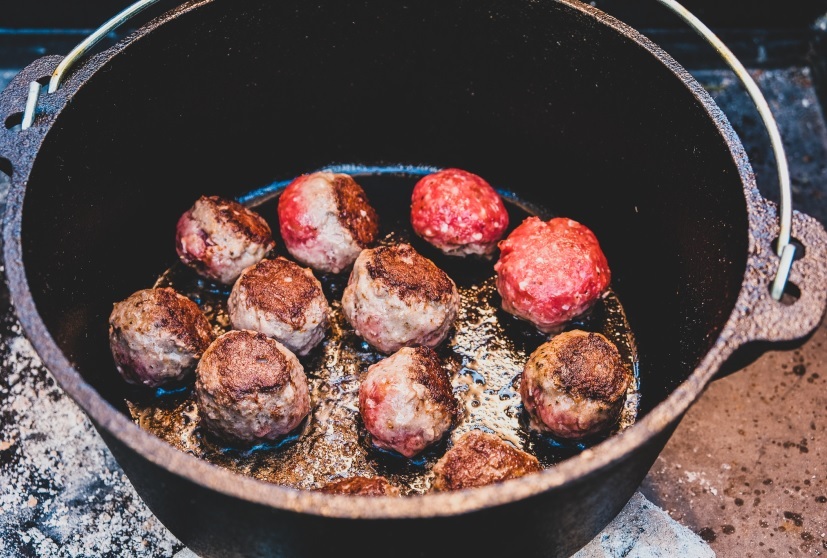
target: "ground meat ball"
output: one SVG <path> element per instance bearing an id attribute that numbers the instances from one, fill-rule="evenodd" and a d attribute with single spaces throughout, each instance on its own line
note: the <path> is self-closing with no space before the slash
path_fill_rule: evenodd
<path id="1" fill-rule="evenodd" d="M 182 215 L 177 224 L 176 249 L 180 260 L 205 278 L 225 284 L 232 284 L 244 269 L 260 261 L 275 245 L 269 225 L 261 216 L 238 203 L 215 196 L 202 197 L 190 209 Z"/>
<path id="2" fill-rule="evenodd" d="M 342 494 L 364 496 L 400 496 L 400 491 L 385 478 L 380 476 L 371 478 L 361 476 L 337 480 L 329 483 L 320 488 L 319 491 L 330 494 Z"/>
<path id="3" fill-rule="evenodd" d="M 260 333 L 241 330 L 228 332 L 214 341 L 204 354 L 196 370 L 195 393 L 201 420 L 210 432 L 230 441 L 249 443 L 272 441 L 288 433 L 297 427 L 311 410 L 307 381 L 303 369 L 296 356 L 278 342 Z"/>
<path id="4" fill-rule="evenodd" d="M 195 303 L 169 288 L 140 290 L 123 301 L 116 303 L 109 318 L 109 332 L 110 348 L 118 370 L 127 382 L 154 387 L 184 379 L 193 369 L 212 340 L 212 334 L 209 322 Z"/>
<path id="5" fill-rule="evenodd" d="M 301 176 L 289 184 L 279 198 L 278 211 L 281 235 L 290 254 L 299 261 L 317 270 L 338 273 L 351 265 L 363 249 L 373 244 L 378 236 L 378 218 L 376 212 L 369 204 L 364 191 L 349 175 L 326 172 L 318 172 Z"/>
<path id="6" fill-rule="evenodd" d="M 463 256 L 472 254 L 491 255 L 508 227 L 509 217 L 501 198 L 493 188 L 482 178 L 469 172 L 451 168 L 424 177 L 415 185 L 412 196 L 411 221 L 415 233 L 448 255 Z"/>
<path id="7" fill-rule="evenodd" d="M 538 460 L 533 456 L 514 447 L 497 436 L 475 429 L 464 434 L 436 464 L 433 470 L 435 477 L 433 483 L 434 489 L 442 491 L 458 490 L 486 485 L 524 476 L 542 469 Z"/>
<path id="8" fill-rule="evenodd" d="M 320 283 L 314 276 L 311 270 L 283 258 L 264 260 L 245 270 L 236 282 L 228 299 L 228 311 L 233 328 L 257 331 L 277 340 L 299 355 L 305 355 L 323 339 L 328 323 L 329 307 Z"/>
<path id="9" fill-rule="evenodd" d="M 366 428 L 371 433 L 373 444 L 380 448 L 392 450 L 410 458 L 441 439 L 451 427 L 458 413 L 458 403 L 454 396 L 448 374 L 442 367 L 438 356 L 428 347 L 402 348 L 390 357 L 371 366 L 361 384 L 359 394 L 359 409 Z"/>
<path id="10" fill-rule="evenodd" d="M 424 345 L 433 348 L 446 338 L 456 318 L 459 307 L 459 296 L 454 282 L 432 262 L 419 254 L 409 244 L 399 244 L 363 251 L 357 260 L 343 294 L 342 303 L 344 314 L 357 333 L 380 351 L 390 353 L 404 346 Z"/>
<path id="11" fill-rule="evenodd" d="M 549 432 L 560 438 L 579 439 L 610 428 L 617 420 L 625 399 L 625 395 L 632 379 L 631 375 L 623 364 L 617 348 L 601 334 L 575 330 L 560 334 L 542 345 L 531 355 L 523 371 L 520 389 L 524 406 L 530 418 L 531 427 L 542 432 Z"/>
<path id="12" fill-rule="evenodd" d="M 502 298 L 502 306 L 505 311 L 532 322 L 540 331 L 547 333 L 558 330 L 561 325 L 588 310 L 607 289 L 610 281 L 610 271 L 605 257 L 594 234 L 586 227 L 570 219 L 558 218 L 545 222 L 536 217 L 529 217 L 500 244 L 501 255 L 494 268 L 497 273 L 497 288 Z"/>

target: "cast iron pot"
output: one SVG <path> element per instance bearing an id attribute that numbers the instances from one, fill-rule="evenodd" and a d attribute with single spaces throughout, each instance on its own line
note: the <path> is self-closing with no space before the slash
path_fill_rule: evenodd
<path id="1" fill-rule="evenodd" d="M 635 491 L 685 411 L 732 353 L 749 342 L 791 340 L 811 332 L 823 312 L 827 282 L 827 235 L 814 219 L 795 213 L 792 232 L 806 250 L 791 270 L 798 301 L 785 305 L 772 300 L 767 289 L 779 264 L 771 245 L 778 230 L 776 209 L 758 195 L 744 150 L 726 119 L 700 85 L 660 49 L 632 29 L 575 0 L 542 1 L 445 0 L 441 2 L 200 0 L 175 9 L 82 65 L 57 92 L 42 97 L 33 128 L 0 130 L 1 163 L 12 175 L 3 232 L 5 265 L 13 301 L 26 333 L 59 383 L 88 413 L 142 498 L 175 535 L 202 556 L 309 556 L 354 551 L 365 554 L 565 556 L 580 548 L 612 519 Z M 638 341 L 642 395 L 639 419 L 632 428 L 538 475 L 470 491 L 396 499 L 337 496 L 293 490 L 230 473 L 176 450 L 134 424 L 125 412 L 119 379 L 114 376 L 105 325 L 112 303 L 147 285 L 175 259 L 171 234 L 177 217 L 203 192 L 235 196 L 250 188 L 331 163 L 378 164 L 398 162 L 469 168 L 525 200 L 588 224 L 597 234 L 613 267 L 613 281 Z M 48 76 L 61 58 L 47 56 L 23 70 L 0 97 L 0 115 L 9 125 L 19 121 L 30 81 Z"/>

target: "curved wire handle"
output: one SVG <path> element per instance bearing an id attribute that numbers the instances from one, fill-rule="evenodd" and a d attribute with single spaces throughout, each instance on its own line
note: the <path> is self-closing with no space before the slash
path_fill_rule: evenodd
<path id="1" fill-rule="evenodd" d="M 791 183 L 787 159 L 777 124 L 766 100 L 757 84 L 738 59 L 714 33 L 695 16 L 675 0 L 655 0 L 676 14 L 715 49 L 744 85 L 766 127 L 775 156 L 781 193 L 779 206 L 780 228 L 777 249 L 777 254 L 780 258 L 779 267 L 771 288 L 771 294 L 774 300 L 780 300 L 787 282 L 795 254 L 795 245 L 790 243 L 792 216 L 792 198 Z"/>
<path id="2" fill-rule="evenodd" d="M 64 58 L 54 71 L 50 79 L 48 93 L 53 93 L 59 88 L 65 75 L 78 59 L 83 56 L 106 35 L 145 9 L 158 2 L 160 0 L 139 0 L 122 11 L 110 19 L 80 43 L 68 54 Z"/>
<path id="3" fill-rule="evenodd" d="M 717 51 L 743 84 L 754 103 L 767 129 L 776 159 L 781 192 L 779 212 L 780 216 L 780 229 L 777 250 L 780 260 L 779 267 L 771 288 L 771 295 L 776 300 L 780 300 L 787 282 L 795 253 L 795 245 L 790 243 L 792 215 L 792 200 L 791 185 L 788 164 L 778 127 L 767 102 L 756 83 L 741 63 L 722 41 L 704 24 L 695 16 L 675 0 L 656 0 L 682 19 Z M 159 0 L 139 0 L 109 20 L 73 49 L 59 64 L 50 79 L 48 92 L 53 93 L 59 88 L 68 70 L 107 34 Z M 41 88 L 38 82 L 32 82 L 21 126 L 25 130 L 33 124 L 36 107 Z"/>
<path id="4" fill-rule="evenodd" d="M 85 55 L 106 35 L 145 9 L 158 2 L 160 0 L 139 0 L 108 20 L 69 52 L 55 69 L 49 81 L 48 93 L 54 93 L 60 86 L 67 73 L 79 59 Z M 37 102 L 41 92 L 41 85 L 36 81 L 32 81 L 30 85 L 28 98 L 21 124 L 21 129 L 25 130 L 33 125 Z"/>

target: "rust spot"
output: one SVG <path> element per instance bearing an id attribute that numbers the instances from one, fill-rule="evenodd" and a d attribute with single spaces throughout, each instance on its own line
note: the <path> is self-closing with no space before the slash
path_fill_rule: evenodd
<path id="1" fill-rule="evenodd" d="M 785 518 L 793 522 L 795 526 L 800 527 L 803 525 L 804 520 L 802 515 L 800 514 L 788 511 L 785 511 L 783 514 Z"/>
<path id="2" fill-rule="evenodd" d="M 704 527 L 697 533 L 701 538 L 708 543 L 712 543 L 716 540 L 716 536 L 715 532 L 712 528 L 708 527 Z"/>

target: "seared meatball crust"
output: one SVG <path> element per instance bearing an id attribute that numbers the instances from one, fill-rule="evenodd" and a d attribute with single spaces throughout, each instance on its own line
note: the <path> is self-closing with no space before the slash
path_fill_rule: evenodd
<path id="1" fill-rule="evenodd" d="M 305 355 L 323 340 L 329 321 L 330 309 L 319 282 L 309 268 L 304 268 L 284 258 L 280 257 L 272 260 L 266 259 L 246 269 L 236 282 L 228 299 L 228 312 L 233 328 L 257 331 L 275 339 L 298 355 Z"/>
<path id="2" fill-rule="evenodd" d="M 372 442 L 376 447 L 395 451 L 409 458 L 415 456 L 429 446 L 438 442 L 452 426 L 458 415 L 459 405 L 454 395 L 448 374 L 442 367 L 439 357 L 428 347 L 406 348 L 371 366 L 361 384 L 359 392 L 359 410 L 365 426 L 371 435 Z"/>
<path id="3" fill-rule="evenodd" d="M 522 375 L 520 389 L 524 406 L 530 418 L 531 428 L 543 432 L 548 432 L 560 438 L 577 440 L 603 431 L 614 425 L 619 417 L 632 376 L 623 363 L 617 348 L 602 334 L 575 330 L 557 335 L 534 351 L 526 364 Z"/>
<path id="4" fill-rule="evenodd" d="M 540 471 L 542 468 L 537 458 L 517 448 L 495 435 L 476 429 L 463 434 L 452 447 L 435 465 L 433 471 L 435 475 L 432 488 L 441 491 L 451 491 L 482 486 L 520 477 L 532 473 Z"/>
<path id="5" fill-rule="evenodd" d="M 578 222 L 565 218 L 555 218 L 545 222 L 536 217 L 528 217 L 504 240 L 499 243 L 500 257 L 494 268 L 497 274 L 497 288 L 502 300 L 502 309 L 534 324 L 541 332 L 548 333 L 559 331 L 565 323 L 587 311 L 607 291 L 610 281 L 610 272 L 607 261 L 593 232 Z"/>
<path id="6" fill-rule="evenodd" d="M 458 313 L 460 301 L 456 285 L 450 277 L 430 260 L 420 255 L 409 244 L 396 244 L 363 251 L 357 259 L 342 297 L 342 306 L 344 314 L 356 333 L 381 352 L 391 353 L 405 346 L 423 345 L 433 348 L 446 339 Z"/>
<path id="7" fill-rule="evenodd" d="M 508 213 L 500 196 L 484 179 L 472 173 L 460 169 L 450 168 L 426 176 L 418 181 L 412 192 L 411 223 L 416 234 L 448 255 L 455 256 L 477 255 L 486 256 L 492 255 L 508 226 L 509 220 Z"/>
<path id="8" fill-rule="evenodd" d="M 134 384 L 156 387 L 182 380 L 192 372 L 201 356 L 212 340 L 212 332 L 210 324 L 197 305 L 186 297 L 168 288 L 142 290 L 115 304 L 109 318 L 109 338 L 111 351 L 117 368 L 125 381 Z"/>
<path id="9" fill-rule="evenodd" d="M 344 173 L 318 172 L 298 177 L 286 187 L 279 199 L 278 210 L 280 231 L 287 249 L 295 259 L 319 271 L 338 273 L 350 267 L 362 250 L 374 244 L 379 232 L 377 213 L 370 204 L 364 191 L 352 177 Z"/>
<path id="10" fill-rule="evenodd" d="M 400 496 L 399 489 L 391 484 L 385 477 L 380 476 L 371 478 L 367 477 L 358 476 L 349 478 L 341 479 L 328 483 L 319 489 L 320 492 L 331 494 L 340 494 L 362 496 Z"/>
<path id="11" fill-rule="evenodd" d="M 204 354 L 196 370 L 195 394 L 201 420 L 210 432 L 231 442 L 254 443 L 273 441 L 294 430 L 310 412 L 310 399 L 307 381 L 303 369 L 296 356 L 277 341 L 257 332 L 239 330 L 228 332 L 214 341 Z"/>
<path id="12" fill-rule="evenodd" d="M 191 209 L 184 213 L 178 221 L 176 233 L 176 250 L 181 261 L 207 279 L 229 285 L 233 284 L 244 269 L 260 261 L 275 245 L 270 227 L 264 219 L 255 212 L 234 201 L 215 196 L 202 196 L 195 203 Z"/>

